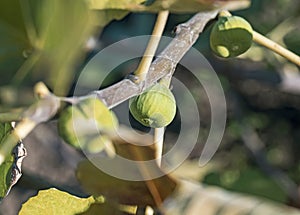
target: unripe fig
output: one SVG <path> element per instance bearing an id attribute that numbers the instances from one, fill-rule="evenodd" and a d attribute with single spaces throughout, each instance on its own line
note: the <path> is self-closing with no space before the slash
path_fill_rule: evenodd
<path id="1" fill-rule="evenodd" d="M 98 152 L 102 150 L 106 141 L 110 141 L 108 137 L 102 133 L 109 132 L 113 132 L 118 125 L 117 119 L 113 112 L 108 109 L 101 101 L 96 98 L 88 98 L 75 105 L 70 106 L 65 109 L 60 116 L 58 123 L 58 130 L 60 135 L 64 140 L 66 142 L 72 145 L 77 148 L 80 148 L 88 152 L 94 153 Z"/>
<path id="2" fill-rule="evenodd" d="M 176 102 L 174 97 L 172 93 L 169 88 L 162 84 L 156 84 L 151 87 L 140 95 L 130 99 L 129 104 L 130 111 L 134 118 L 138 121 L 145 126 L 151 127 L 155 128 L 164 127 L 171 123 L 175 116 L 176 112 Z"/>
<path id="3" fill-rule="evenodd" d="M 247 51 L 251 47 L 252 41 L 252 37 L 253 30 L 250 24 L 244 19 L 240 17 L 236 16 L 220 16 L 218 20 L 214 25 L 211 32 L 210 37 L 210 45 L 215 54 L 221 57 L 227 58 L 231 57 L 235 57 Z"/>

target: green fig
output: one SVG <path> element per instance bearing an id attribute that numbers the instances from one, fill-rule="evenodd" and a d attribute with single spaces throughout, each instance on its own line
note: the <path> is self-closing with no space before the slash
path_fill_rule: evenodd
<path id="1" fill-rule="evenodd" d="M 88 98 L 78 103 L 78 104 L 67 107 L 61 114 L 58 121 L 58 130 L 60 135 L 64 140 L 64 141 L 77 148 L 81 148 L 81 149 L 91 153 L 96 153 L 102 150 L 107 142 L 110 142 L 110 139 L 103 133 L 110 132 L 114 132 L 118 124 L 117 118 L 114 113 L 107 108 L 101 101 L 96 98 Z"/>
<path id="2" fill-rule="evenodd" d="M 176 112 L 176 102 L 174 96 L 168 87 L 162 84 L 158 83 L 151 87 L 147 90 L 138 96 L 134 97 L 129 100 L 129 105 L 130 111 L 134 118 L 138 121 L 145 126 L 155 128 L 164 127 L 171 123 L 175 116 Z"/>
<path id="3" fill-rule="evenodd" d="M 235 57 L 247 51 L 251 47 L 253 35 L 253 30 L 250 24 L 244 19 L 240 17 L 236 16 L 220 16 L 218 20 L 214 25 L 211 32 L 210 37 L 210 46 L 214 53 L 219 56 L 224 58 Z"/>

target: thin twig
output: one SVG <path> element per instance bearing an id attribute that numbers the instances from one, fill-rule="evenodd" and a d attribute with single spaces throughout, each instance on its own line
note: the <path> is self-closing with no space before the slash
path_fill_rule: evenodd
<path id="1" fill-rule="evenodd" d="M 168 11 L 162 11 L 158 13 L 158 14 L 155 25 L 153 29 L 151 37 L 144 54 L 142 59 L 137 69 L 134 73 L 139 79 L 138 81 L 143 81 L 146 77 L 146 75 L 149 69 L 154 56 L 158 46 L 161 37 L 167 21 L 169 13 Z"/>
<path id="2" fill-rule="evenodd" d="M 294 53 L 290 51 L 278 44 L 264 36 L 259 33 L 255 31 L 253 31 L 253 41 L 259 44 L 264 46 L 269 49 L 285 58 L 290 61 L 299 66 L 300 66 L 300 57 Z"/>
<path id="3" fill-rule="evenodd" d="M 155 128 L 154 133 L 154 144 L 156 147 L 155 146 L 156 151 L 154 152 L 156 152 L 155 156 L 157 163 L 160 168 L 161 164 L 161 160 L 163 152 L 164 137 L 164 133 L 165 129 L 164 127 L 160 128 Z"/>

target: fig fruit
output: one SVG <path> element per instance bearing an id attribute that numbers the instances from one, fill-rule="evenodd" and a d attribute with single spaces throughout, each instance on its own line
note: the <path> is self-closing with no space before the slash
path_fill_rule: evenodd
<path id="1" fill-rule="evenodd" d="M 235 16 L 220 16 L 218 20 L 214 25 L 211 32 L 210 37 L 210 46 L 214 53 L 219 56 L 224 58 L 235 57 L 247 51 L 251 47 L 253 35 L 253 30 L 250 24 L 246 20 L 241 17 Z"/>
<path id="2" fill-rule="evenodd" d="M 78 103 L 78 104 L 67 107 L 61 114 L 58 121 L 58 130 L 60 135 L 64 141 L 77 148 L 81 148 L 81 149 L 91 153 L 96 153 L 100 151 L 104 148 L 105 143 L 110 140 L 105 133 L 110 132 L 114 132 L 118 125 L 118 121 L 114 113 L 107 108 L 101 101 L 96 98 L 88 98 Z"/>
<path id="3" fill-rule="evenodd" d="M 155 128 L 164 127 L 171 123 L 175 116 L 176 112 L 176 102 L 174 96 L 169 88 L 162 84 L 157 83 L 141 94 L 137 96 L 130 99 L 129 102 L 129 108 L 131 113 L 133 117 L 143 125 L 149 127 Z"/>

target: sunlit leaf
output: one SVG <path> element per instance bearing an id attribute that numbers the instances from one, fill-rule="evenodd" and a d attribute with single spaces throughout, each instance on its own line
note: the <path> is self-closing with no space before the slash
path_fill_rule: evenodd
<path id="1" fill-rule="evenodd" d="M 101 27 L 103 27 L 105 26 L 113 20 L 119 20 L 126 16 L 129 12 L 128 11 L 112 9 L 109 9 L 105 10 L 97 10 L 95 13 L 95 14 L 98 18 L 97 21 L 99 22 L 95 23 Z"/>
<path id="2" fill-rule="evenodd" d="M 81 198 L 74 196 L 62 191 L 52 188 L 51 189 L 39 191 L 37 195 L 31 198 L 25 203 L 23 204 L 21 209 L 19 213 L 21 215 L 30 215 L 51 214 L 68 215 L 72 215 L 86 211 L 92 203 L 96 202 L 93 197 L 85 198 Z"/>
<path id="3" fill-rule="evenodd" d="M 95 10 L 95 14 L 97 17 L 97 23 L 95 23 L 101 27 L 103 27 L 113 20 L 119 20 L 126 16 L 130 11 L 130 8 L 133 6 L 138 5 L 146 1 L 144 0 L 115 0 L 88 0 L 88 3 L 90 8 Z"/>
<path id="4" fill-rule="evenodd" d="M 219 8 L 232 10 L 236 9 L 240 9 L 249 6 L 249 0 L 196 0 L 198 1 L 192 0 L 187 0 L 183 2 L 179 0 L 156 0 L 153 4 L 146 9 L 147 10 L 153 11 L 169 10 L 174 13 L 185 13 L 189 12 L 192 13 L 201 11 L 217 9 Z"/>
<path id="5" fill-rule="evenodd" d="M 111 9 L 122 10 L 130 10 L 131 8 L 141 4 L 142 3 L 146 1 L 147 0 L 88 0 L 89 7 L 92 9 L 103 10 Z"/>
<path id="6" fill-rule="evenodd" d="M 144 11 L 157 12 L 163 10 L 168 10 L 174 13 L 185 13 L 189 12 L 192 13 L 202 11 L 215 9 L 220 8 L 233 10 L 234 9 L 240 9 L 249 6 L 250 0 L 200 0 L 194 1 L 196 0 L 187 0 L 183 2 L 179 0 L 158 0 L 154 1 L 154 3 L 149 6 L 139 4 L 144 1 L 129 0 L 131 1 L 125 0 L 120 1 L 114 0 L 104 0 L 106 1 L 98 0 L 89 0 L 90 8 L 99 10 L 108 9 L 122 10 L 135 11 Z"/>

